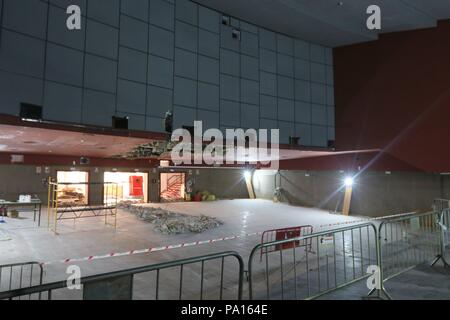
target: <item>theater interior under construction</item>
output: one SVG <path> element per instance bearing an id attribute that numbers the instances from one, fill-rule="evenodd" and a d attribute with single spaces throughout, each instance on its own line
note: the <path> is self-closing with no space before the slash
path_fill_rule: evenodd
<path id="1" fill-rule="evenodd" d="M 297 300 L 450 299 L 450 153 L 445 146 L 448 137 L 450 65 L 450 2 L 443 0 L 342 1 L 172 0 L 58 0 L 0 0 L 0 299 L 49 300 Z M 70 288 L 68 276 L 80 282 L 78 290 Z"/>

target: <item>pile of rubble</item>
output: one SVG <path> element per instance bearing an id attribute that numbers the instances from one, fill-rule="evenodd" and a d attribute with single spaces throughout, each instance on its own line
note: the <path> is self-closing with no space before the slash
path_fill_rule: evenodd
<path id="1" fill-rule="evenodd" d="M 201 233 L 207 230 L 218 227 L 223 224 L 223 222 L 215 218 L 203 215 L 199 216 L 193 216 L 175 212 L 159 208 L 139 206 L 131 202 L 121 202 L 118 207 L 133 213 L 140 219 L 151 223 L 155 225 L 154 229 L 164 234 L 178 234 L 190 232 L 197 233 Z"/>

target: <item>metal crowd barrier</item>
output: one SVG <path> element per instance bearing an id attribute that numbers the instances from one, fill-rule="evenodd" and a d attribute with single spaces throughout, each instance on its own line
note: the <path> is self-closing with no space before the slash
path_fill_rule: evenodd
<path id="1" fill-rule="evenodd" d="M 0 292 L 8 292 L 12 290 L 20 289 L 34 286 L 42 284 L 43 276 L 43 269 L 41 265 L 36 262 L 29 262 L 25 263 L 21 263 L 2 265 L 0 267 Z M 27 297 L 30 299 L 30 296 Z"/>
<path id="2" fill-rule="evenodd" d="M 375 225 L 371 223 L 365 223 L 357 225 L 316 233 L 295 238 L 258 244 L 253 249 L 250 255 L 248 264 L 249 274 L 249 299 L 313 299 L 371 276 L 366 271 L 368 266 L 380 264 L 377 260 L 377 231 Z M 274 246 L 291 248 L 266 254 L 263 262 L 255 261 L 257 255 L 261 250 Z M 311 242 L 311 252 L 307 247 L 297 245 L 297 243 Z"/>
<path id="3" fill-rule="evenodd" d="M 425 262 L 430 262 L 441 254 L 440 242 L 441 230 L 438 223 L 439 219 L 439 214 L 435 212 L 427 212 L 429 213 L 415 214 L 385 220 L 380 224 L 378 233 L 380 245 L 382 266 L 381 270 L 384 282 Z"/>
<path id="4" fill-rule="evenodd" d="M 161 263 L 135 268 L 80 278 L 80 290 L 69 290 L 67 280 L 60 281 L 11 290 L 6 292 L 0 292 L 0 299 L 12 299 L 27 296 L 37 295 L 36 299 L 67 299 L 100 300 L 163 299 L 177 299 L 181 300 L 188 299 L 220 299 L 242 299 L 244 264 L 240 255 L 233 251 L 229 251 Z M 236 260 L 234 264 L 230 264 L 230 259 L 226 258 L 232 258 Z M 161 287 L 166 289 L 163 293 Z M 189 269 L 184 267 L 190 265 Z"/>
<path id="5" fill-rule="evenodd" d="M 441 213 L 445 208 L 446 209 L 450 208 L 450 200 L 446 199 L 434 199 L 432 205 L 433 212 L 434 211 Z"/>
<path id="6" fill-rule="evenodd" d="M 441 213 L 440 223 L 443 230 L 443 237 L 444 249 L 445 251 L 445 246 L 450 245 L 450 209 L 444 209 Z"/>

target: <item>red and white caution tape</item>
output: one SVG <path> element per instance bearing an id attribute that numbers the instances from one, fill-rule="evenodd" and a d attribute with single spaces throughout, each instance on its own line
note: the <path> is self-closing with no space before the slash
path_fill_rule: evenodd
<path id="1" fill-rule="evenodd" d="M 319 228 L 329 227 L 334 226 L 341 225 L 345 225 L 358 223 L 365 222 L 382 220 L 392 218 L 396 218 L 409 215 L 415 214 L 417 212 L 411 212 L 407 213 L 399 214 L 386 216 L 371 218 L 364 218 L 356 220 L 352 220 L 341 222 L 332 223 L 330 224 L 320 225 Z"/>
<path id="2" fill-rule="evenodd" d="M 65 264 L 79 262 L 83 262 L 104 259 L 108 258 L 126 256 L 164 251 L 181 248 L 196 246 L 224 241 L 261 235 L 264 233 L 262 232 L 255 232 L 246 234 L 229 236 L 215 239 L 197 241 L 177 244 L 158 247 L 154 247 L 117 253 L 114 252 L 106 254 L 100 255 L 95 255 L 79 258 L 70 258 L 41 263 L 41 265 L 47 265 L 59 263 L 63 263 Z M 343 225 L 352 224 L 369 221 L 380 220 L 392 217 L 398 217 L 406 215 L 410 215 L 413 213 L 407 213 L 405 214 L 395 215 L 376 218 L 370 218 L 340 222 L 322 225 L 319 226 L 319 228 L 330 227 L 339 225 Z"/>
<path id="3" fill-rule="evenodd" d="M 59 263 L 63 263 L 65 264 L 79 262 L 83 262 L 103 259 L 115 257 L 128 256 L 138 254 L 150 253 L 170 250 L 175 249 L 188 247 L 214 243 L 218 242 L 243 238 L 254 236 L 262 235 L 262 232 L 257 232 L 240 235 L 236 235 L 230 236 L 214 239 L 197 241 L 185 243 L 156 247 L 148 248 L 117 253 L 115 252 L 110 253 L 101 255 L 96 255 L 88 256 L 80 258 L 70 258 L 41 263 L 41 265 L 47 265 Z"/>

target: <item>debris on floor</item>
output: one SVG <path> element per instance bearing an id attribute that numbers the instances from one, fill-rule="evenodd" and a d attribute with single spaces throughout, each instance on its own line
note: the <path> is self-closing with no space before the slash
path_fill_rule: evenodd
<path id="1" fill-rule="evenodd" d="M 156 230 L 164 234 L 180 234 L 189 232 L 196 233 L 201 233 L 207 230 L 215 228 L 223 224 L 223 222 L 218 219 L 204 215 L 196 216 L 188 215 L 159 208 L 139 206 L 132 202 L 124 201 L 118 205 L 119 208 L 133 213 L 140 219 L 151 223 L 155 225 L 155 230 Z"/>

